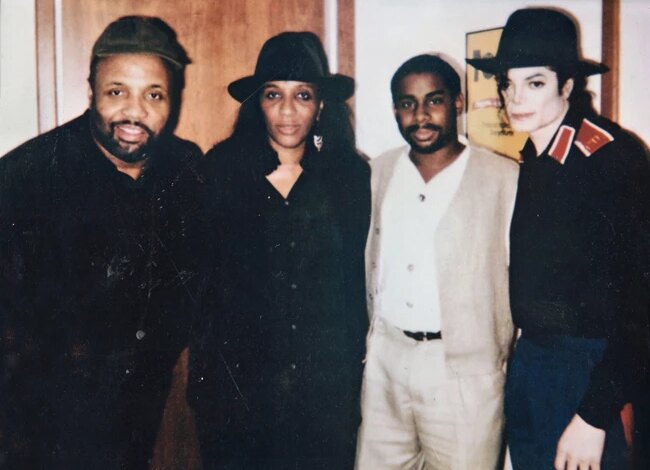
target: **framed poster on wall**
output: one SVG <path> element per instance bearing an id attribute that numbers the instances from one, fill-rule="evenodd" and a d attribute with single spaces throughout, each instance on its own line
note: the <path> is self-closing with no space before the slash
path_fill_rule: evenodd
<path id="1" fill-rule="evenodd" d="M 501 111 L 496 82 L 494 75 L 480 71 L 468 64 L 466 70 L 467 110 L 467 132 L 469 141 L 474 145 L 486 148 L 492 151 L 509 157 L 518 160 L 520 150 L 523 146 L 527 135 L 513 131 L 507 122 L 505 114 Z M 502 28 L 466 33 L 466 57 L 471 58 L 493 57 L 496 53 Z"/>

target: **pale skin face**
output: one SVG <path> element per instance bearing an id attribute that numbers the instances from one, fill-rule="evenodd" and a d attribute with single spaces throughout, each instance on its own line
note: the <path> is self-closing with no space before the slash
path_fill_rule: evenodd
<path id="1" fill-rule="evenodd" d="M 539 155 L 544 151 L 561 123 L 569 107 L 568 100 L 573 88 L 573 80 L 569 78 L 560 91 L 558 88 L 558 78 L 556 73 L 546 66 L 512 68 L 507 72 L 508 85 L 502 92 L 510 125 L 516 131 L 528 133 Z"/>
<path id="2" fill-rule="evenodd" d="M 457 116 L 461 114 L 464 103 L 462 94 L 452 97 L 442 78 L 436 74 L 426 73 L 414 73 L 405 76 L 400 82 L 395 94 L 394 113 L 401 134 L 411 147 L 410 155 L 425 181 L 429 180 L 453 161 L 460 153 L 464 147 L 458 140 L 456 122 Z"/>
<path id="3" fill-rule="evenodd" d="M 105 58 L 97 66 L 94 89 L 89 91 L 89 96 L 93 118 L 93 135 L 101 150 L 120 170 L 130 174 L 136 169 L 142 169 L 146 160 L 148 147 L 161 134 L 170 116 L 170 76 L 161 59 L 157 56 L 141 54 L 122 54 Z"/>
<path id="4" fill-rule="evenodd" d="M 316 86 L 307 82 L 289 81 L 272 81 L 265 84 L 260 94 L 260 105 L 266 125 L 270 145 L 278 154 L 280 165 L 266 177 L 285 199 L 303 170 L 300 163 L 304 153 L 307 139 L 323 108 L 323 102 L 318 99 Z"/>

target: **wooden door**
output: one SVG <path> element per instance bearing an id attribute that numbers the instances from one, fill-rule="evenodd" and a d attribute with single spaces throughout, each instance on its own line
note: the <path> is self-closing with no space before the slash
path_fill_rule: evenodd
<path id="1" fill-rule="evenodd" d="M 258 52 L 266 39 L 284 30 L 311 30 L 325 40 L 324 12 L 329 0 L 181 0 L 37 0 L 37 50 L 39 109 L 39 131 L 44 132 L 81 114 L 88 107 L 87 82 L 92 46 L 103 29 L 112 21 L 124 15 L 147 15 L 160 17 L 176 30 L 180 43 L 184 46 L 193 62 L 186 70 L 186 84 L 177 135 L 195 142 L 205 151 L 229 135 L 239 104 L 227 94 L 226 86 L 232 81 L 253 72 Z M 174 369 L 174 383 L 168 399 L 156 446 L 152 469 L 199 469 L 200 461 L 193 418 L 185 400 L 187 373 L 187 350 L 185 350 Z M 353 0 L 333 0 L 339 17 L 337 30 L 330 33 L 337 35 L 339 71 L 353 76 Z"/>
<path id="2" fill-rule="evenodd" d="M 324 12 L 326 0 L 138 0 L 38 0 L 37 14 L 40 132 L 44 131 L 71 119 L 82 113 L 88 107 L 87 82 L 91 50 L 95 41 L 107 24 L 121 16 L 135 14 L 158 16 L 167 22 L 176 30 L 180 42 L 186 49 L 193 62 L 186 69 L 186 85 L 177 135 L 195 141 L 204 151 L 229 134 L 239 104 L 227 94 L 226 87 L 232 81 L 253 72 L 258 52 L 266 39 L 284 30 L 311 30 L 325 40 Z M 353 0 L 337 0 L 339 27 L 336 33 L 338 37 L 340 70 L 353 76 Z M 60 5 L 60 12 L 54 13 L 56 3 Z"/>

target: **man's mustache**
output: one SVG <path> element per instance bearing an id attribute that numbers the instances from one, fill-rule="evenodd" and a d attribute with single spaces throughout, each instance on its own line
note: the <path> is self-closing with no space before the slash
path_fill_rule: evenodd
<path id="1" fill-rule="evenodd" d="M 413 133 L 420 129 L 425 129 L 439 132 L 443 129 L 441 127 L 430 123 L 425 124 L 421 125 L 416 124 L 409 126 L 406 129 L 406 133 L 409 134 Z"/>
<path id="2" fill-rule="evenodd" d="M 127 125 L 136 126 L 144 130 L 150 137 L 154 137 L 154 133 L 149 127 L 142 123 L 137 121 L 123 120 L 121 121 L 113 122 L 110 124 L 111 132 L 114 132 L 116 127 L 122 125 Z"/>

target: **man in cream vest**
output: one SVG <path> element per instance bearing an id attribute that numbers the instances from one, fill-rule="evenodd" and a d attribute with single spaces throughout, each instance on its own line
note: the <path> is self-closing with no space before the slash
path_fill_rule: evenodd
<path id="1" fill-rule="evenodd" d="M 498 466 L 502 449 L 504 369 L 513 337 L 508 295 L 508 234 L 519 168 L 515 162 L 459 142 L 456 121 L 465 106 L 458 75 L 451 66 L 437 56 L 421 55 L 408 60 L 397 70 L 391 82 L 395 116 L 400 132 L 409 145 L 386 153 L 372 161 L 372 221 L 366 251 L 367 295 L 371 321 L 362 395 L 362 423 L 359 433 L 356 467 L 360 470 L 428 468 L 439 470 L 492 470 Z"/>

